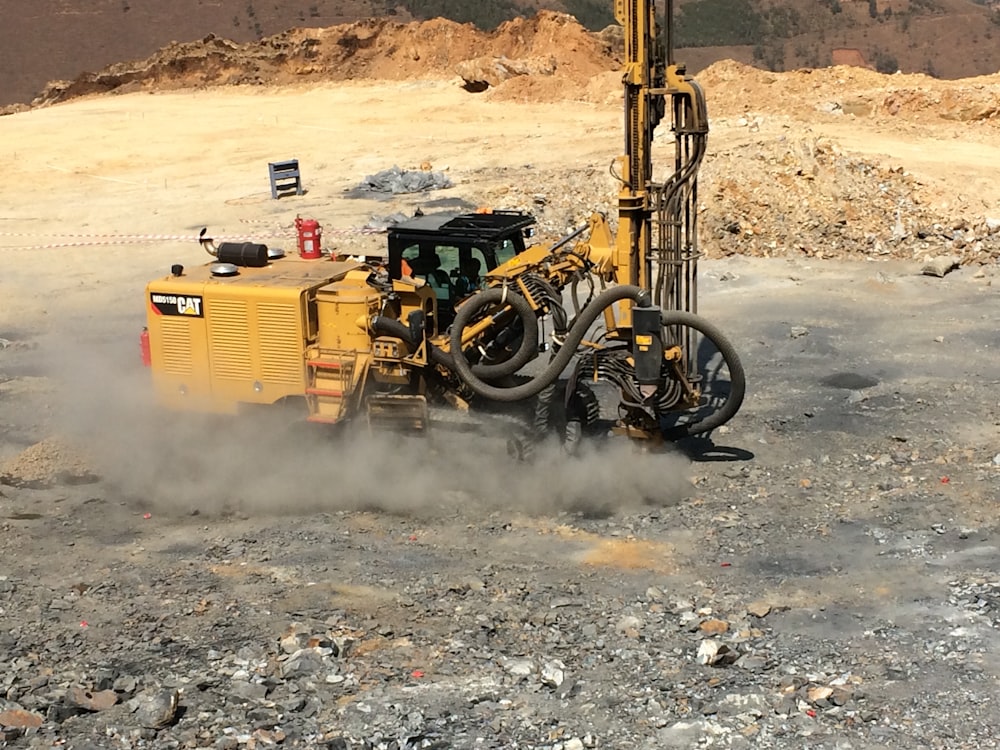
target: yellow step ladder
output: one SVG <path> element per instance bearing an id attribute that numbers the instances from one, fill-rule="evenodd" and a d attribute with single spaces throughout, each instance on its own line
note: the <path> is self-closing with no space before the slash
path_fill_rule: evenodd
<path id="1" fill-rule="evenodd" d="M 356 353 L 321 351 L 318 358 L 307 360 L 308 374 L 308 385 L 305 392 L 309 409 L 308 421 L 324 423 L 337 423 L 346 416 L 347 402 L 354 389 L 354 374 L 357 357 Z"/>

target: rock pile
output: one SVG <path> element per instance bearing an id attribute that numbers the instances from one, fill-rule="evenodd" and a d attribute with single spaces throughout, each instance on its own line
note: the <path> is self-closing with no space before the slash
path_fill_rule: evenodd
<path id="1" fill-rule="evenodd" d="M 0 465 L 0 484 L 20 487 L 43 488 L 58 484 L 79 484 L 92 482 L 98 480 L 88 462 L 81 452 L 61 439 L 55 438 L 48 438 L 29 447 L 16 456 Z"/>

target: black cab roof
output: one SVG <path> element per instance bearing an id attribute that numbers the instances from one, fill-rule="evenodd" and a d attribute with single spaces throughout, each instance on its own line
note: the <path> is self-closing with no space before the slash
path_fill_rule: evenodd
<path id="1" fill-rule="evenodd" d="M 388 228 L 390 237 L 407 237 L 420 238 L 430 236 L 482 240 L 489 242 L 517 234 L 536 223 L 535 218 L 529 214 L 518 211 L 503 211 L 458 214 L 445 212 L 417 216 Z"/>

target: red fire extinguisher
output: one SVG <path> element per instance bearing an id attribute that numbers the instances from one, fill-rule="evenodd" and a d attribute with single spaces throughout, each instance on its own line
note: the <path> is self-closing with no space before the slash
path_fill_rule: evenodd
<path id="1" fill-rule="evenodd" d="M 148 328 L 144 327 L 141 332 L 140 337 L 140 347 L 142 364 L 146 367 L 151 367 L 151 353 L 150 340 Z"/>
<path id="2" fill-rule="evenodd" d="M 298 248 L 301 259 L 316 259 L 321 257 L 321 227 L 317 221 L 313 219 L 304 219 L 297 217 L 295 221 L 295 225 L 298 236 Z"/>

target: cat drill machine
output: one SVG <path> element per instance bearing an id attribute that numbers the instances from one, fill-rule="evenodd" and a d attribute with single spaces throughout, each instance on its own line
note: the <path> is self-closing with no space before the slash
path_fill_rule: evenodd
<path id="1" fill-rule="evenodd" d="M 697 173 L 706 149 L 708 122 L 703 91 L 672 58 L 672 0 L 668 0 L 662 36 L 651 0 L 615 0 L 615 15 L 624 28 L 624 153 L 611 167 L 620 183 L 616 234 L 602 214 L 552 244 L 527 244 L 534 218 L 512 211 L 417 216 L 388 230 L 388 262 L 379 264 L 315 250 L 288 255 L 260 244 L 202 242 L 213 258 L 203 266 L 188 271 L 179 266 L 147 286 L 147 357 L 160 403 L 176 409 L 236 414 L 245 405 L 293 402 L 310 422 L 338 423 L 357 419 L 401 428 L 425 428 L 436 413 L 525 415 L 527 444 L 556 424 L 567 445 L 575 445 L 588 428 L 606 423 L 611 432 L 653 441 L 707 433 L 735 416 L 744 398 L 744 374 L 734 348 L 712 324 L 697 315 Z M 655 128 L 669 115 L 674 143 L 672 171 L 663 182 L 654 180 L 651 153 Z M 617 395 L 617 410 L 609 420 L 599 392 Z"/>

